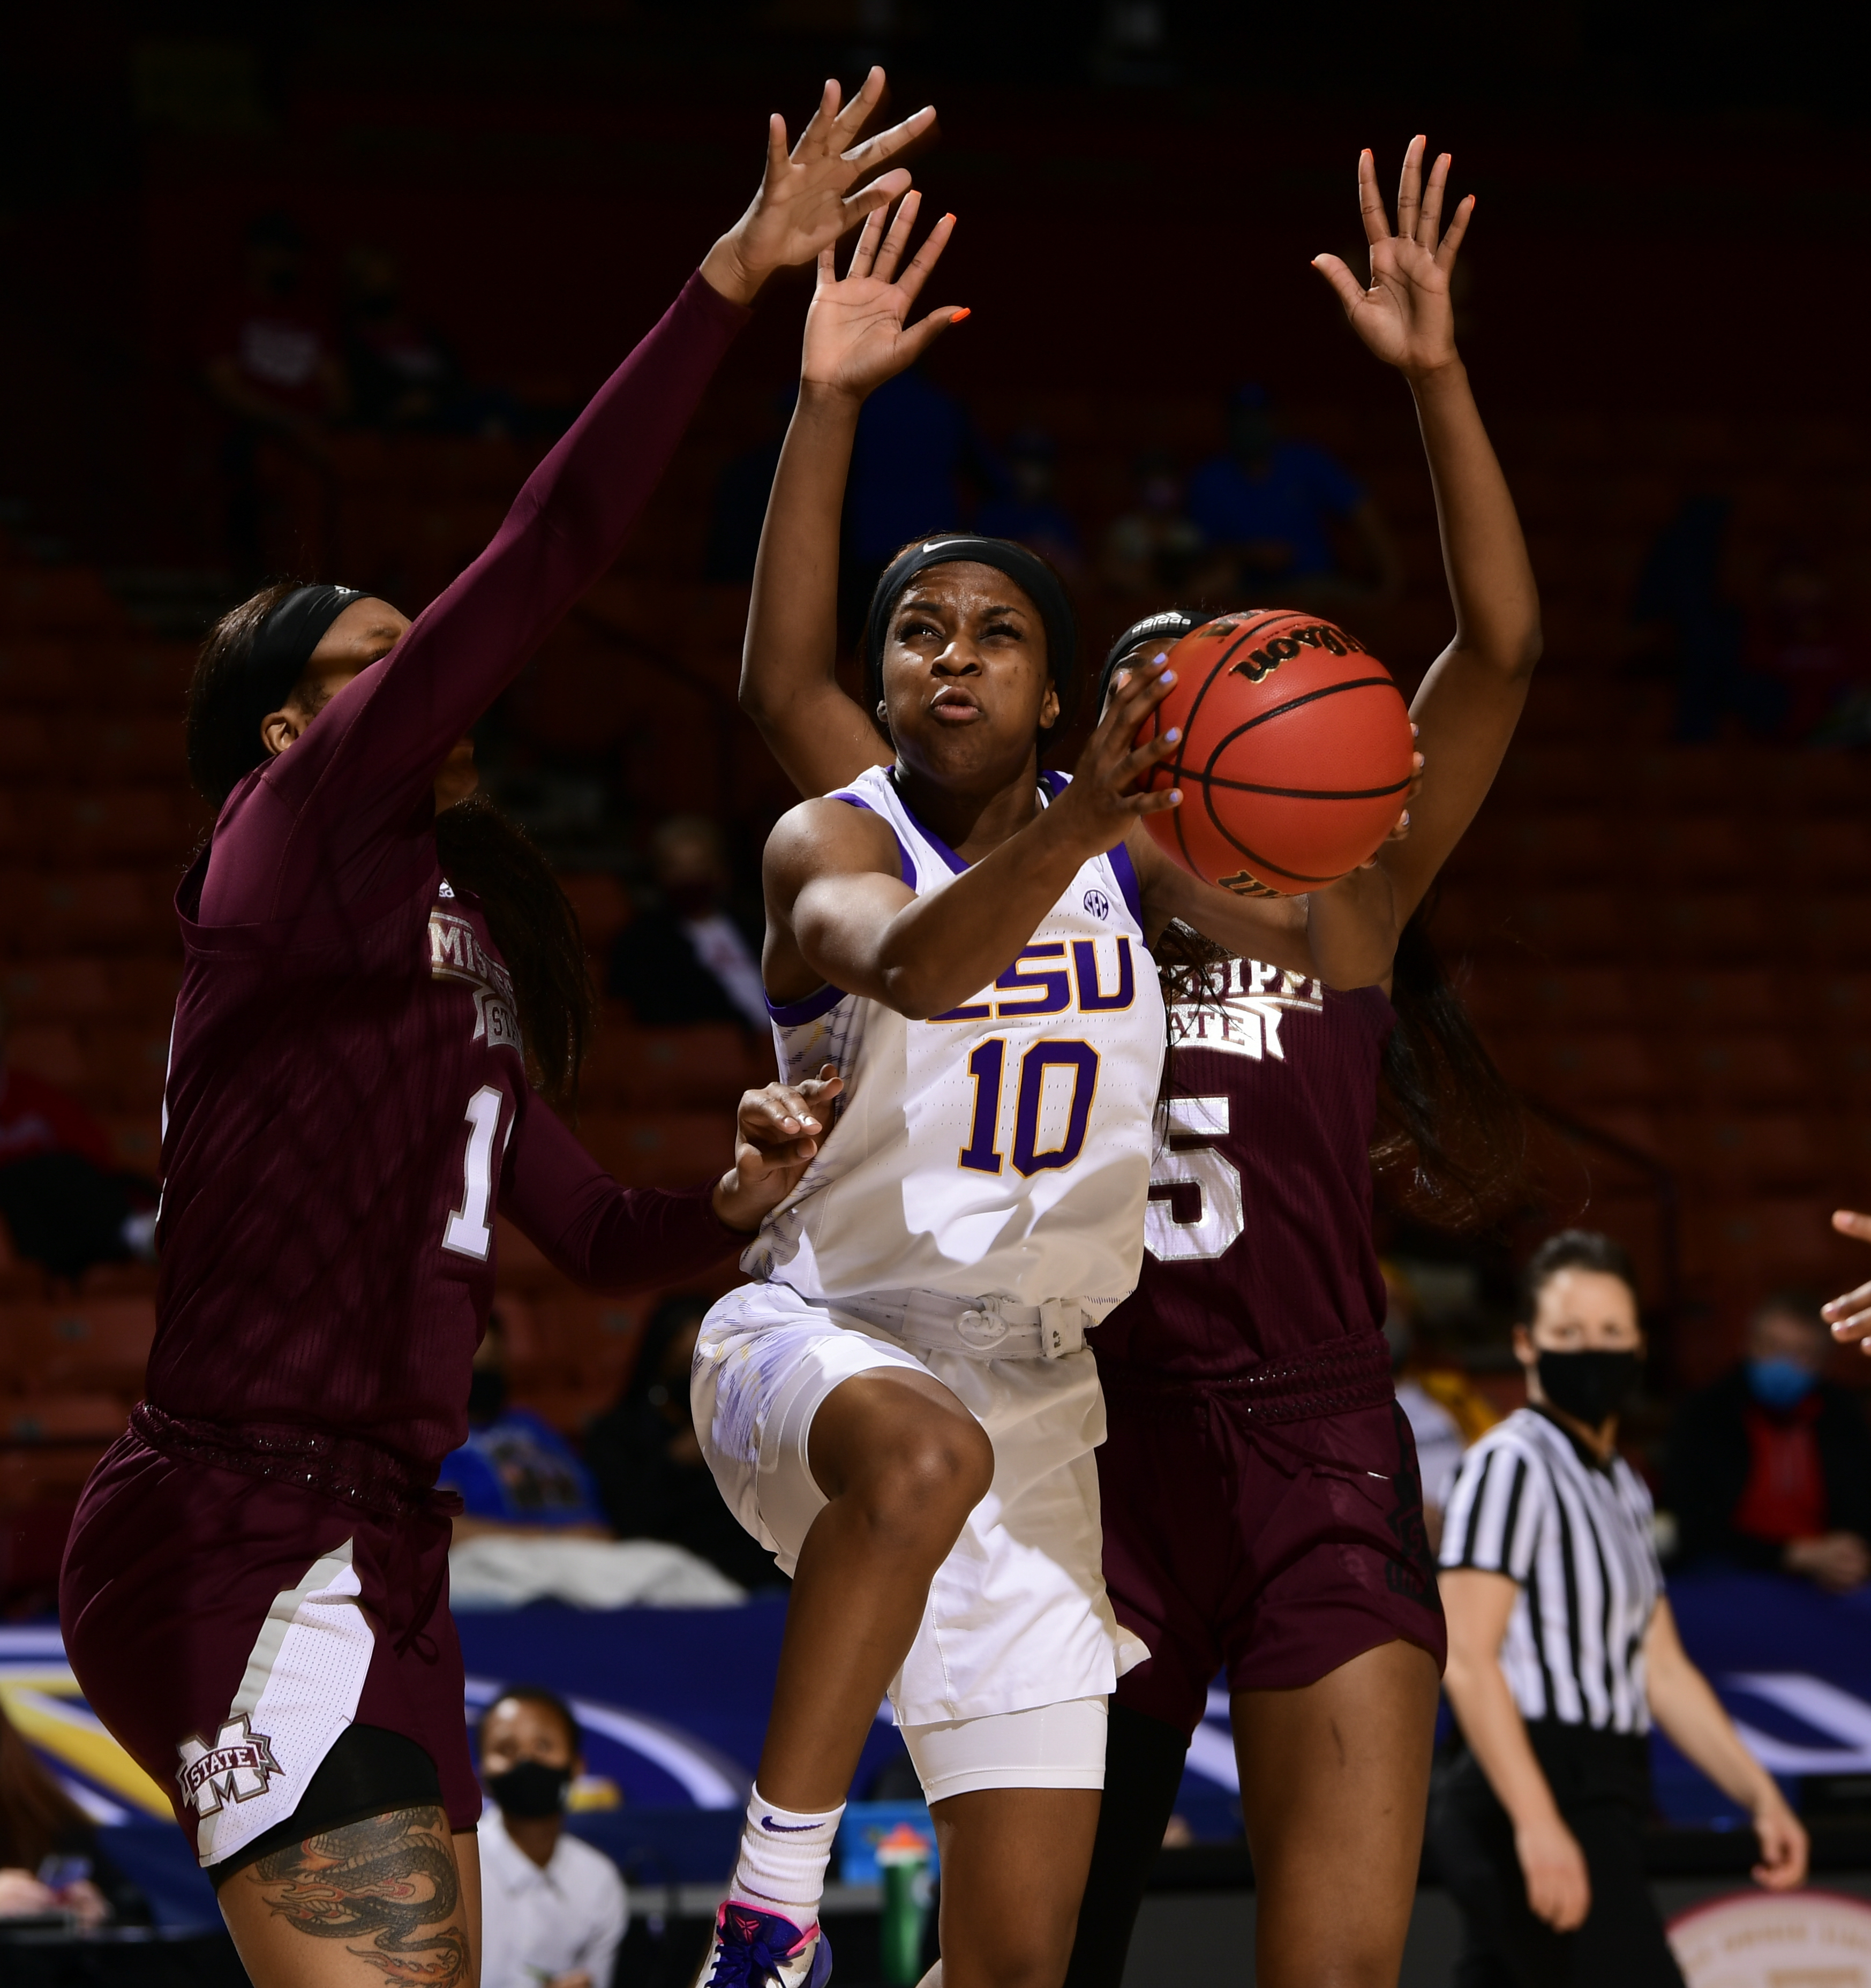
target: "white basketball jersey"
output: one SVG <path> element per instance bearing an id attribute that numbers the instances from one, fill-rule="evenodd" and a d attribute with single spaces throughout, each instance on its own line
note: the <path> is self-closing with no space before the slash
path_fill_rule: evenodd
<path id="1" fill-rule="evenodd" d="M 1139 886 L 1122 847 L 1084 864 L 1005 973 L 945 1016 L 921 1022 L 829 986 L 804 1002 L 772 1009 L 780 1070 L 792 1081 L 834 1063 L 845 1080 L 831 1130 L 793 1195 L 771 1214 L 742 1262 L 749 1275 L 784 1283 L 814 1303 L 913 1290 L 1033 1303 L 1074 1298 L 1095 1320 L 1129 1294 L 1139 1276 L 1165 1025 L 1156 970 L 1143 942 Z M 909 813 L 885 768 L 874 768 L 833 797 L 875 811 L 895 831 L 905 881 L 920 896 L 946 887 L 967 865 Z M 1049 803 L 1066 779 L 1047 773 L 1041 798 Z"/>

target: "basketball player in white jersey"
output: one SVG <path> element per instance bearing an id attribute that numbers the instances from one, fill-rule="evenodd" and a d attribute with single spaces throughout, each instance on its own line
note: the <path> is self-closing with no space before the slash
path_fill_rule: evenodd
<path id="1" fill-rule="evenodd" d="M 1054 1988 L 1063 1976 L 1098 1814 L 1107 1694 L 1145 1648 L 1118 1628 L 1103 1590 L 1095 1448 L 1103 1435 L 1103 1403 L 1084 1336 L 1135 1285 L 1141 1252 L 1164 1022 L 1145 934 L 1187 912 L 1220 943 L 1340 986 L 1366 984 L 1388 971 L 1396 928 L 1383 874 L 1366 871 L 1298 904 L 1203 895 L 1139 826 L 1178 797 L 1137 790 L 1171 744 L 1130 745 L 1171 680 L 1160 660 L 1125 681 L 1068 782 L 1037 769 L 1044 735 L 1068 719 L 1074 687 L 1070 605 L 1050 568 L 1009 543 L 949 534 L 907 547 L 879 580 L 866 641 L 869 696 L 895 759 L 784 816 L 766 847 L 764 977 L 787 1073 L 837 1063 L 846 1088 L 818 1158 L 742 1260 L 756 1280 L 714 1308 L 697 1343 L 693 1407 L 712 1469 L 742 1520 L 796 1577 L 774 1704 L 737 1868 L 702 1981 L 818 1987 L 830 1967 L 814 1919 L 848 1779 L 886 1687 L 935 1820 L 942 1858 L 944 1988 Z M 750 641 L 817 644 L 832 653 L 841 491 L 863 394 L 902 363 L 858 363 L 850 336 L 814 338 L 852 298 L 824 259 L 799 401 L 769 511 Z M 907 200 L 891 230 L 867 227 L 853 269 L 885 289 L 915 213 Z M 825 721 L 878 735 L 834 685 Z M 948 235 L 945 221 L 896 289 L 912 291 Z M 906 334 L 896 309 L 893 336 L 929 342 L 954 316 L 939 312 Z"/>

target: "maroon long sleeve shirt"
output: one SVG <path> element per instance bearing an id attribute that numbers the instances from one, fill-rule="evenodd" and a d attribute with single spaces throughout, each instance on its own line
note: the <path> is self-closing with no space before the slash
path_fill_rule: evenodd
<path id="1" fill-rule="evenodd" d="M 572 1276 L 604 1289 L 673 1280 L 718 1261 L 735 1246 L 701 1191 L 685 1195 L 621 1189 L 529 1090 L 509 978 L 475 899 L 450 892 L 435 851 L 432 783 L 442 761 L 576 599 L 611 563 L 746 314 L 695 276 L 528 481 L 488 550 L 415 620 L 393 651 L 333 696 L 292 747 L 238 786 L 177 897 L 186 955 L 166 1091 L 158 1329 L 147 1372 L 147 1398 L 171 1414 L 230 1424 L 311 1423 L 385 1445 L 427 1472 L 464 1439 L 469 1367 L 492 1297 L 496 1205 Z"/>

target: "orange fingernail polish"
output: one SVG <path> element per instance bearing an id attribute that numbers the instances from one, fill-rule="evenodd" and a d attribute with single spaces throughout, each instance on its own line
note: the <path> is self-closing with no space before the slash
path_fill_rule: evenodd
<path id="1" fill-rule="evenodd" d="M 943 222 L 953 222 L 956 218 L 953 212 L 946 213 L 942 218 Z"/>
<path id="2" fill-rule="evenodd" d="M 951 325 L 958 323 L 972 316 L 971 308 L 963 307 L 952 312 L 949 321 Z"/>

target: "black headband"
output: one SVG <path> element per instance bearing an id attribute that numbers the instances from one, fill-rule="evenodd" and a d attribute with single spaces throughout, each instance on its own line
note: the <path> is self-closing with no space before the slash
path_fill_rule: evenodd
<path id="1" fill-rule="evenodd" d="M 1124 631 L 1109 649 L 1101 671 L 1098 687 L 1098 705 L 1101 712 L 1116 668 L 1124 658 L 1141 644 L 1162 637 L 1176 641 L 1201 624 L 1196 615 L 1180 609 L 1171 609 L 1142 618 Z"/>
<path id="2" fill-rule="evenodd" d="M 917 575 L 935 565 L 964 562 L 983 563 L 1001 571 L 1026 593 L 1040 614 L 1047 639 L 1047 663 L 1061 706 L 1052 734 L 1060 736 L 1071 724 L 1078 702 L 1075 620 L 1065 589 L 1050 566 L 1022 545 L 1002 539 L 950 532 L 918 542 L 901 553 L 881 576 L 872 596 L 867 626 L 864 652 L 868 702 L 873 712 L 882 697 L 881 668 L 891 617 L 900 597 Z"/>
<path id="3" fill-rule="evenodd" d="M 320 641 L 339 615 L 354 602 L 367 597 L 363 590 L 333 585 L 314 584 L 302 587 L 289 594 L 270 611 L 257 631 L 244 671 L 254 697 L 260 699 L 259 715 L 279 708 L 303 675 Z"/>

